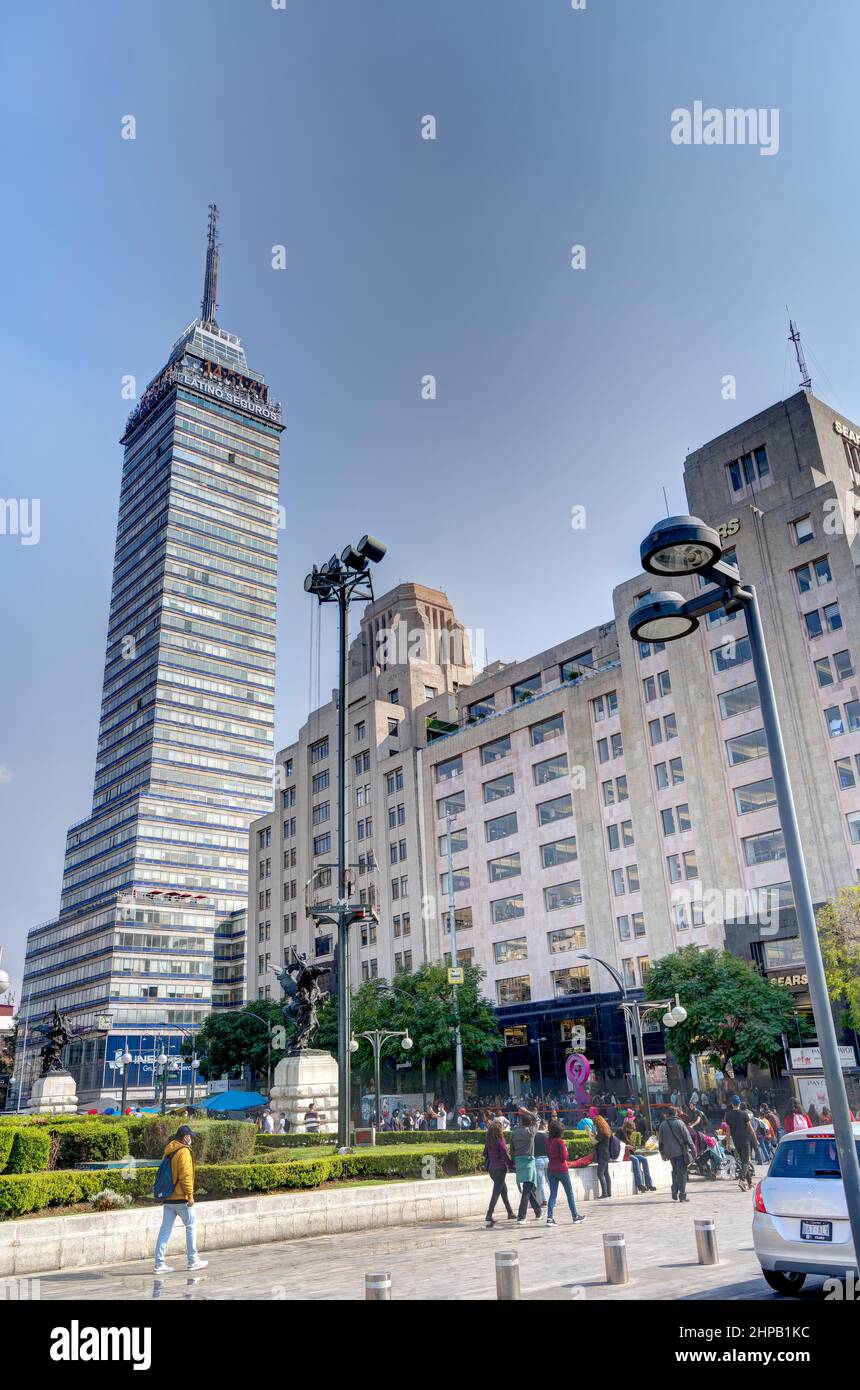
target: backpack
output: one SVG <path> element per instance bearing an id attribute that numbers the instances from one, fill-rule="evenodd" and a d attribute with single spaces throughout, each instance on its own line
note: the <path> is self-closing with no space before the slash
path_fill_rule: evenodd
<path id="1" fill-rule="evenodd" d="M 152 1194 L 155 1200 L 165 1201 L 171 1197 L 175 1185 L 172 1172 L 171 1156 L 163 1157 L 156 1173 Z"/>
<path id="2" fill-rule="evenodd" d="M 610 1137 L 609 1144 L 609 1156 L 612 1161 L 616 1160 L 620 1157 L 621 1151 L 621 1143 L 618 1137 L 614 1134 Z"/>

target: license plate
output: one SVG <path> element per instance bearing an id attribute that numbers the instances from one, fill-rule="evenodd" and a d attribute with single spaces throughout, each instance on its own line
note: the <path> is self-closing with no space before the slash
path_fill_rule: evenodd
<path id="1" fill-rule="evenodd" d="M 800 1234 L 802 1239 L 814 1241 L 832 1241 L 832 1221 L 827 1221 L 801 1220 Z"/>

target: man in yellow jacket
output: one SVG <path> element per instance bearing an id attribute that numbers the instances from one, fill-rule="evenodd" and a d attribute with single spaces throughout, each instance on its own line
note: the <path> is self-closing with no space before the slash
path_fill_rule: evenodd
<path id="1" fill-rule="evenodd" d="M 169 1158 L 173 1185 L 172 1193 L 164 1199 L 163 1216 L 155 1251 L 155 1274 L 162 1274 L 174 1271 L 165 1262 L 166 1248 L 177 1215 L 185 1226 L 188 1266 L 189 1270 L 199 1270 L 207 1267 L 208 1262 L 198 1257 L 196 1246 L 196 1224 L 194 1204 L 195 1167 L 191 1146 L 195 1135 L 188 1125 L 182 1125 L 164 1150 L 163 1160 Z"/>

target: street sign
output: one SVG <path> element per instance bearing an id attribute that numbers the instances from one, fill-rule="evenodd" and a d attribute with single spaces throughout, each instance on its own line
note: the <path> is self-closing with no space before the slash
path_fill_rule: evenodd
<path id="1" fill-rule="evenodd" d="M 464 967 L 448 967 L 447 976 L 449 985 L 456 985 L 463 984 L 464 980 Z"/>
<path id="2" fill-rule="evenodd" d="M 103 1031 L 109 1031 L 112 1025 L 113 1019 L 113 1014 L 101 1014 L 95 1016 L 95 1029 Z"/>

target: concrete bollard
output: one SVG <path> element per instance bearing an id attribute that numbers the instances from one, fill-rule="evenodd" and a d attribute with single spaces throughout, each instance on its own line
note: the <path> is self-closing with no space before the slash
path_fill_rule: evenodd
<path id="1" fill-rule="evenodd" d="M 694 1223 L 698 1262 L 702 1265 L 715 1265 L 719 1263 L 719 1257 L 716 1233 L 716 1225 L 714 1217 L 706 1219 L 696 1219 Z"/>
<path id="2" fill-rule="evenodd" d="M 626 1245 L 624 1234 L 620 1232 L 605 1232 L 603 1236 L 604 1253 L 607 1283 L 615 1285 L 625 1284 L 629 1282 L 629 1278 Z"/>
<path id="3" fill-rule="evenodd" d="M 500 1251 L 495 1254 L 495 1263 L 497 1299 L 508 1301 L 521 1300 L 519 1264 L 519 1258 L 516 1252 L 508 1251 Z"/>
<path id="4" fill-rule="evenodd" d="M 365 1299 L 375 1301 L 391 1301 L 391 1272 L 374 1272 L 365 1274 Z"/>

